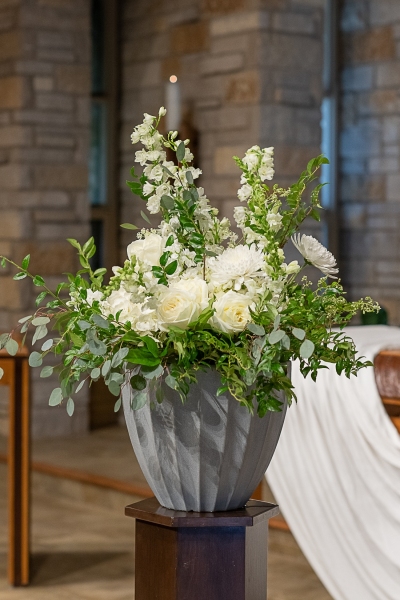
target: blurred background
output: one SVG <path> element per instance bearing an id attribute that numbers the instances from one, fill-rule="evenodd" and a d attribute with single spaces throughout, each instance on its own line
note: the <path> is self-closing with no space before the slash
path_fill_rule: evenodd
<path id="1" fill-rule="evenodd" d="M 31 271 L 43 275 L 51 288 L 61 281 L 60 273 L 79 269 L 74 250 L 64 239 L 71 236 L 83 242 L 92 234 L 98 247 L 95 267 L 122 264 L 132 234 L 119 228 L 124 221 L 146 226 L 139 215 L 144 206 L 125 186 L 136 150 L 129 138 L 134 126 L 142 120 L 144 111 L 155 115 L 162 104 L 169 110 L 169 126 L 190 139 L 197 166 L 204 170 L 200 183 L 223 216 L 232 217 L 240 175 L 232 159 L 254 144 L 275 147 L 276 179 L 283 187 L 295 181 L 309 159 L 324 151 L 332 163 L 322 172 L 322 180 L 331 182 L 323 191 L 324 217 L 310 231 L 336 255 L 349 298 L 370 295 L 382 304 L 392 325 L 400 325 L 399 219 L 400 215 L 400 0 L 0 0 L 0 252 L 18 261 L 31 253 Z M 107 440 L 119 423 L 113 411 L 114 402 L 97 383 L 88 394 L 83 392 L 72 419 L 64 411 L 48 407 L 48 398 L 56 382 L 50 378 L 42 381 L 33 369 L 31 385 L 31 433 L 41 459 L 54 456 L 48 438 L 73 439 L 52 461 L 73 468 L 62 462 L 90 431 L 99 431 L 92 454 L 121 445 Z M 30 313 L 37 291 L 27 281 L 16 282 L 8 269 L 0 271 L 0 331 L 10 331 L 18 319 Z M 0 430 L 5 448 L 8 427 L 8 389 L 0 385 Z"/>

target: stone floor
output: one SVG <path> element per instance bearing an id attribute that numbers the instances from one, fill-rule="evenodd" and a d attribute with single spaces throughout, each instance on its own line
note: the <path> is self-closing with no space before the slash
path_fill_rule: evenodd
<path id="1" fill-rule="evenodd" d="M 123 509 L 126 504 L 139 499 L 116 492 L 77 482 L 58 479 L 39 473 L 33 473 L 32 482 L 32 584 L 29 588 L 11 589 L 6 580 L 7 523 L 6 510 L 6 466 L 0 463 L 0 600 L 102 600 L 130 600 L 134 599 L 133 584 L 134 580 L 133 557 L 134 522 L 124 516 Z M 124 476 L 128 481 L 137 476 L 130 449 L 126 444 L 125 433 L 103 430 L 79 442 L 70 440 L 41 442 L 34 447 L 34 460 L 46 459 L 56 464 L 60 461 L 63 467 L 79 467 L 87 472 L 95 462 L 99 473 L 111 477 Z M 269 600 L 330 600 L 331 596 L 325 590 L 307 562 L 291 534 L 273 529 L 270 533 L 269 576 Z M 110 442 L 118 438 L 117 446 Z"/>

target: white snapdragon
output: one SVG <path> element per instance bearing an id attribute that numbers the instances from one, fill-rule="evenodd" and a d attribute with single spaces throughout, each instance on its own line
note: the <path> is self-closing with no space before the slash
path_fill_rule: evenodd
<path id="1" fill-rule="evenodd" d="M 301 234 L 296 234 L 291 237 L 293 243 L 302 255 L 306 261 L 318 268 L 323 273 L 330 278 L 337 279 L 336 275 L 338 272 L 336 260 L 334 256 L 317 240 L 312 236 Z"/>
<path id="2" fill-rule="evenodd" d="M 234 208 L 234 217 L 236 224 L 237 222 L 238 227 L 242 229 L 245 225 L 245 224 L 247 217 L 247 212 L 245 207 L 241 206 L 237 206 L 235 207 Z"/>
<path id="3" fill-rule="evenodd" d="M 160 197 L 157 195 L 152 195 L 148 200 L 146 205 L 148 210 L 150 214 L 156 214 L 160 212 Z"/>
<path id="4" fill-rule="evenodd" d="M 237 194 L 240 201 L 243 202 L 247 201 L 250 197 L 252 193 L 253 189 L 252 189 L 251 185 L 250 185 L 246 183 L 240 188 L 239 189 Z"/>
<path id="5" fill-rule="evenodd" d="M 272 211 L 273 212 L 268 213 L 266 219 L 270 227 L 273 232 L 276 232 L 280 230 L 282 226 L 282 219 L 283 219 L 282 215 L 278 213 L 276 208 L 276 212 Z"/>
<path id="6" fill-rule="evenodd" d="M 94 301 L 102 301 L 103 299 L 103 294 L 101 291 L 97 290 L 94 291 L 90 289 L 86 289 L 86 300 L 89 305 L 92 306 Z"/>
<path id="7" fill-rule="evenodd" d="M 143 188 L 143 194 L 146 196 L 148 196 L 152 194 L 155 189 L 155 186 L 151 184 L 151 183 L 147 181 L 144 185 Z"/>

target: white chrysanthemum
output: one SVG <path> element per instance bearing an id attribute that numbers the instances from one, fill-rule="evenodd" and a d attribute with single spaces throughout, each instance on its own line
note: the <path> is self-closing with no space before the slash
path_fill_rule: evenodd
<path id="1" fill-rule="evenodd" d="M 255 277 L 265 276 L 263 269 L 265 260 L 262 251 L 257 249 L 255 245 L 249 246 L 239 245 L 233 248 L 228 248 L 219 256 L 210 262 L 210 282 L 216 286 L 223 286 L 230 283 L 234 289 L 239 290 L 246 281 Z"/>
<path id="2" fill-rule="evenodd" d="M 306 261 L 318 268 L 321 272 L 330 277 L 336 279 L 335 273 L 338 273 L 337 265 L 335 257 L 317 240 L 312 236 L 301 234 L 296 234 L 291 237 L 293 243 L 302 255 Z"/>

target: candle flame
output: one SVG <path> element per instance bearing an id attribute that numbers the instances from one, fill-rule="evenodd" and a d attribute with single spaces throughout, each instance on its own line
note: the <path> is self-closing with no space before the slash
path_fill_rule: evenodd
<path id="1" fill-rule="evenodd" d="M 172 83 L 176 83 L 178 79 L 176 75 L 171 75 L 169 79 L 170 82 Z"/>

